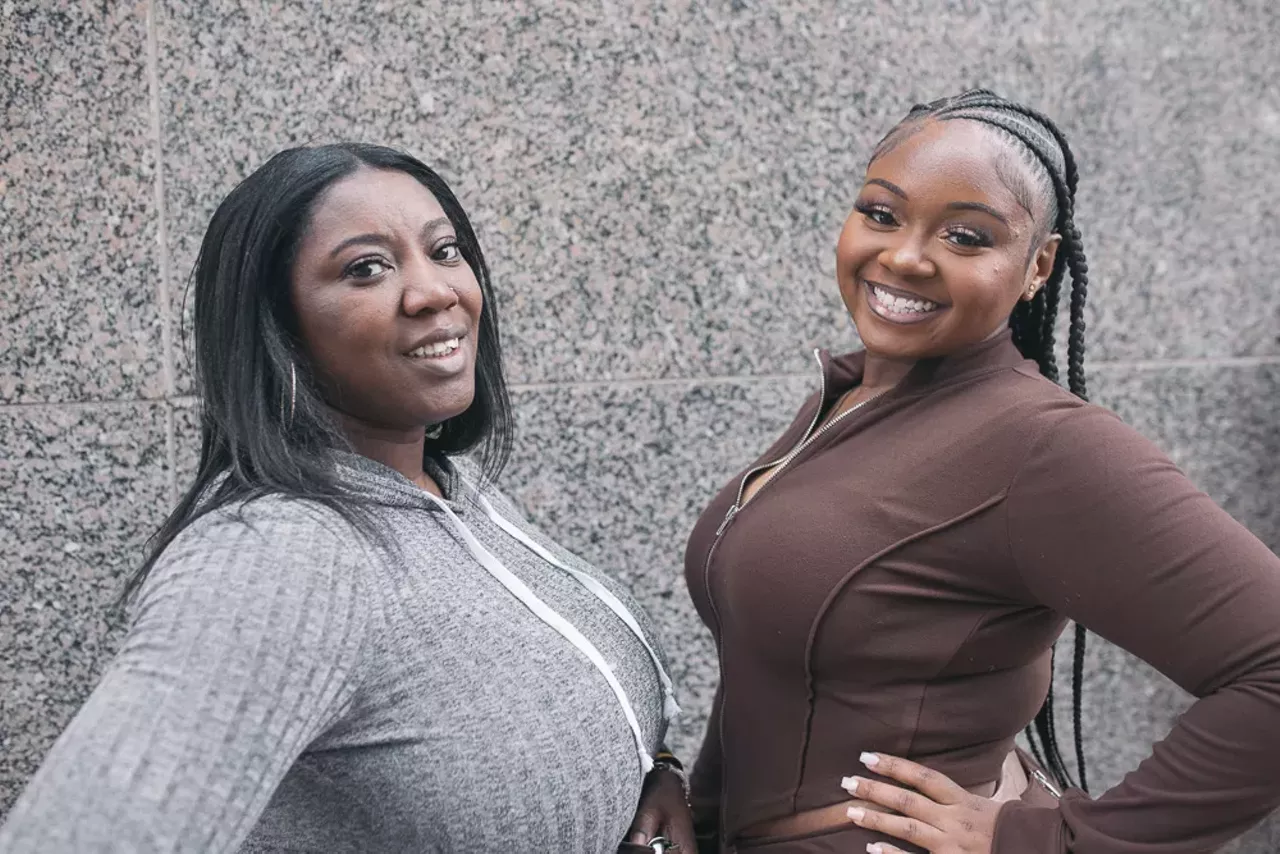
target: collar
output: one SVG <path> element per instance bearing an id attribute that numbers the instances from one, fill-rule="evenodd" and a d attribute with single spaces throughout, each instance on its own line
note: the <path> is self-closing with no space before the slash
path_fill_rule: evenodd
<path id="1" fill-rule="evenodd" d="M 884 396 L 901 397 L 928 391 L 938 386 L 968 379 L 982 374 L 1011 368 L 1026 367 L 1038 374 L 1036 365 L 1021 354 L 1012 340 L 1012 331 L 1005 329 L 992 337 L 945 356 L 920 360 L 911 369 L 903 380 Z M 826 381 L 826 404 L 860 383 L 862 378 L 867 354 L 864 350 L 834 356 L 822 349 L 818 354 Z"/>

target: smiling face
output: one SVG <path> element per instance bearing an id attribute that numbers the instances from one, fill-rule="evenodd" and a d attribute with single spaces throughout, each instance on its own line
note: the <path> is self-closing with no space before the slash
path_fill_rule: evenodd
<path id="1" fill-rule="evenodd" d="M 291 270 L 290 292 L 303 345 L 327 403 L 345 418 L 374 429 L 418 431 L 463 413 L 474 401 L 476 359 L 482 296 L 477 277 L 462 255 L 455 230 L 434 195 L 413 177 L 400 171 L 363 168 L 330 186 L 315 203 Z"/>
<path id="2" fill-rule="evenodd" d="M 926 121 L 870 164 L 860 194 L 837 244 L 837 276 L 842 298 L 869 353 L 894 360 L 916 360 L 947 355 L 986 339 L 1005 327 L 1015 304 L 1041 288 L 1051 273 L 1059 238 L 1045 227 L 1043 210 L 1028 211 L 1003 178 L 1010 155 L 1003 141 L 975 121 Z"/>

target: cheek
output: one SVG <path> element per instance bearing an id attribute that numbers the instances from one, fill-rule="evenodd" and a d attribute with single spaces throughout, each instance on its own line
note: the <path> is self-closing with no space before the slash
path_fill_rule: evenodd
<path id="1" fill-rule="evenodd" d="M 452 283 L 458 295 L 460 305 L 468 317 L 473 328 L 478 330 L 479 320 L 484 304 L 483 293 L 474 274 L 470 274 L 460 277 Z"/>
<path id="2" fill-rule="evenodd" d="M 298 306 L 298 323 L 303 345 L 314 370 L 324 379 L 344 386 L 349 384 L 353 376 L 358 378 L 369 363 L 368 354 L 377 350 L 377 343 L 385 339 L 384 324 L 380 322 L 379 308 L 358 292 L 352 292 L 344 299 L 323 297 L 316 295 Z"/>

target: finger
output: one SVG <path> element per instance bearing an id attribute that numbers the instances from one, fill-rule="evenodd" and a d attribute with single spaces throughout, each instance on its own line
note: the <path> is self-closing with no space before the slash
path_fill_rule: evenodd
<path id="1" fill-rule="evenodd" d="M 864 753 L 859 757 L 862 763 L 877 774 L 902 782 L 928 796 L 937 803 L 948 805 L 957 804 L 968 792 L 945 775 L 908 760 L 883 754 Z"/>
<path id="2" fill-rule="evenodd" d="M 850 777 L 842 780 L 842 786 L 850 795 L 885 807 L 897 813 L 919 819 L 935 826 L 940 826 L 946 808 L 924 795 L 895 785 L 866 779 L 861 777 Z"/>
<path id="3" fill-rule="evenodd" d="M 642 809 L 636 816 L 628 833 L 628 841 L 642 845 L 648 844 L 649 840 L 659 835 L 660 825 L 660 818 L 655 811 L 648 809 Z"/>
<path id="4" fill-rule="evenodd" d="M 946 840 L 944 834 L 937 828 L 918 819 L 904 816 L 897 816 L 851 806 L 846 813 L 852 822 L 860 827 L 890 836 L 931 851 L 938 850 Z"/>
<path id="5" fill-rule="evenodd" d="M 888 843 L 870 843 L 865 850 L 870 854 L 906 854 L 908 853 L 899 848 Z"/>
<path id="6" fill-rule="evenodd" d="M 697 854 L 697 841 L 691 817 L 687 810 L 670 817 L 668 821 L 668 837 L 679 846 L 679 851 L 683 854 Z"/>

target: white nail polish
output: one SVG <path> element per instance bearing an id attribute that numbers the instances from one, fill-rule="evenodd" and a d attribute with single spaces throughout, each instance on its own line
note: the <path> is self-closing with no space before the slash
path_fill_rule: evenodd
<path id="1" fill-rule="evenodd" d="M 876 754 L 867 752 L 860 753 L 859 761 L 868 767 L 874 767 L 879 762 L 879 758 Z"/>
<path id="2" fill-rule="evenodd" d="M 841 787 L 851 793 L 856 792 L 858 782 L 856 777 L 844 777 L 841 782 Z"/>

